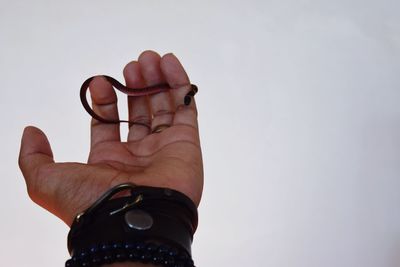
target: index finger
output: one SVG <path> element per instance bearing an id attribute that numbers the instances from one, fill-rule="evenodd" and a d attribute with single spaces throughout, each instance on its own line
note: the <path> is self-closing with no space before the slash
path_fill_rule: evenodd
<path id="1" fill-rule="evenodd" d="M 188 76 L 182 65 L 175 55 L 171 53 L 162 56 L 160 64 L 161 70 L 168 84 L 174 89 L 170 91 L 175 107 L 176 111 L 173 123 L 174 125 L 183 124 L 191 126 L 197 128 L 197 111 L 194 98 L 188 106 L 184 105 L 184 99 L 185 97 L 191 89 L 189 77 Z"/>

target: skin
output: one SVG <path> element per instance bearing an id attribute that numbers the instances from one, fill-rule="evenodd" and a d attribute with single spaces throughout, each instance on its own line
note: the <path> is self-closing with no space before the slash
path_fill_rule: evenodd
<path id="1" fill-rule="evenodd" d="M 153 129 L 162 124 L 172 125 L 159 133 L 153 133 L 145 126 L 131 124 L 126 142 L 121 141 L 119 124 L 106 124 L 93 119 L 91 123 L 91 146 L 87 164 L 73 162 L 55 163 L 48 139 L 40 129 L 32 126 L 26 127 L 22 136 L 19 160 L 19 165 L 25 179 L 29 196 L 33 201 L 58 217 L 70 227 L 75 216 L 91 205 L 108 189 L 118 184 L 129 182 L 141 185 L 172 188 L 185 194 L 198 206 L 201 198 L 203 183 L 203 169 L 197 119 L 197 109 L 194 101 L 188 106 L 183 105 L 183 98 L 190 89 L 188 76 L 178 59 L 172 54 L 167 54 L 161 57 L 155 51 L 144 51 L 137 60 L 127 64 L 123 71 L 126 85 L 133 88 L 153 85 L 167 82 L 173 90 L 150 96 L 128 97 L 129 120 L 149 123 Z M 118 119 L 117 101 L 115 91 L 102 77 L 96 77 L 89 86 L 94 111 L 104 117 Z M 108 266 L 119 267 L 132 266 L 151 266 L 135 263 L 119 263 Z"/>

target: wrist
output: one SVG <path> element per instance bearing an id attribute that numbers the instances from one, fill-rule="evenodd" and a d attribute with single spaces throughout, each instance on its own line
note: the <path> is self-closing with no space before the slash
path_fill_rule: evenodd
<path id="1" fill-rule="evenodd" d="M 68 245 L 72 258 L 66 262 L 66 267 L 100 266 L 147 267 L 156 265 L 171 266 L 181 266 L 194 267 L 191 257 L 191 244 L 194 232 L 197 226 L 197 210 L 193 202 L 181 193 L 170 189 L 138 186 L 124 184 L 112 188 L 107 192 L 87 210 L 76 218 L 71 228 L 68 239 Z M 131 189 L 131 196 L 111 199 L 116 193 L 127 189 Z"/>

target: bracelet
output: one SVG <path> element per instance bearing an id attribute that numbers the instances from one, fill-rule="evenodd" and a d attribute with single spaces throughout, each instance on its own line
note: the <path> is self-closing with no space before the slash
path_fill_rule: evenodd
<path id="1" fill-rule="evenodd" d="M 124 243 L 119 242 L 115 243 L 105 243 L 97 245 L 93 245 L 85 250 L 77 251 L 73 257 L 66 262 L 65 266 L 68 267 L 99 266 L 116 262 L 133 261 L 171 267 L 194 267 L 193 261 L 187 253 L 181 252 L 176 248 L 165 245 L 158 245 L 154 243 L 136 242 Z"/>
<path id="2" fill-rule="evenodd" d="M 75 218 L 68 236 L 68 247 L 71 257 L 66 263 L 67 267 L 88 266 L 99 266 L 106 263 L 126 261 L 136 261 L 156 264 L 164 266 L 175 266 L 190 267 L 194 266 L 191 256 L 191 245 L 198 220 L 197 209 L 193 202 L 185 195 L 172 189 L 141 186 L 137 186 L 133 184 L 123 184 L 112 188 L 108 191 L 90 207 Z M 112 198 L 116 193 L 129 189 L 131 193 L 129 197 Z"/>

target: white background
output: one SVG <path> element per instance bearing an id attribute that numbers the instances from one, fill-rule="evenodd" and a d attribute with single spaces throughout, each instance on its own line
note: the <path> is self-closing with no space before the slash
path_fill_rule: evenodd
<path id="1" fill-rule="evenodd" d="M 396 0 L 359 0 L 319 1 L 307 0 L 233 1 L 38 1 L 0 0 L 0 120 L 1 124 L 0 183 L 0 266 L 62 266 L 67 258 L 66 239 L 68 229 L 61 221 L 31 202 L 27 196 L 24 181 L 17 164 L 20 137 L 25 125 L 37 125 L 48 135 L 57 161 L 86 161 L 89 147 L 89 117 L 81 106 L 78 96 L 80 85 L 86 78 L 95 74 L 108 74 L 122 81 L 122 67 L 148 48 L 162 53 L 173 52 L 181 59 L 191 78 L 201 88 L 197 97 L 205 170 L 205 188 L 200 210 L 200 225 L 193 244 L 194 258 L 197 266 L 348 267 L 400 267 L 400 2 Z"/>

